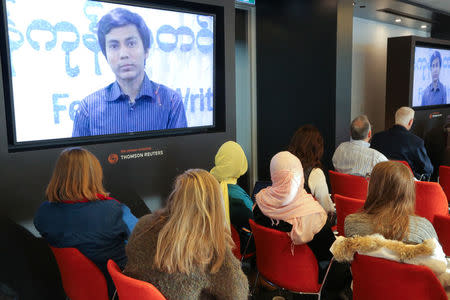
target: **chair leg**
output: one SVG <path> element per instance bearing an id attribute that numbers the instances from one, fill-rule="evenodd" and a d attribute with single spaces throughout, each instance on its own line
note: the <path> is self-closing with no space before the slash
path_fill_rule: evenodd
<path id="1" fill-rule="evenodd" d="M 245 257 L 248 247 L 253 236 L 253 233 L 251 233 L 248 240 L 247 241 L 244 251 L 241 255 L 241 262 L 242 264 L 243 260 Z"/>
<path id="2" fill-rule="evenodd" d="M 256 288 L 256 286 L 258 282 L 259 275 L 259 271 L 258 270 L 254 283 L 251 293 L 252 297 L 253 296 Z"/>
<path id="3" fill-rule="evenodd" d="M 117 289 L 115 289 L 113 296 L 111 299 L 111 300 L 115 300 L 116 298 L 117 293 Z"/>

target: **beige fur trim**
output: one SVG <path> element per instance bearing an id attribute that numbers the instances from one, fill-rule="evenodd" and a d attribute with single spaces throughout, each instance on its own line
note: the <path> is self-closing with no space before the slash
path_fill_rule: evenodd
<path id="1" fill-rule="evenodd" d="M 363 252 L 365 253 L 375 251 L 383 247 L 392 251 L 399 257 L 400 261 L 411 259 L 423 255 L 432 255 L 435 247 L 435 242 L 431 239 L 426 240 L 421 244 L 413 245 L 409 245 L 399 241 L 384 239 L 380 234 L 378 234 L 367 236 L 356 236 L 348 238 L 342 237 L 338 237 L 330 249 L 337 261 L 341 262 L 346 261 L 351 262 L 353 259 L 354 252 Z"/>

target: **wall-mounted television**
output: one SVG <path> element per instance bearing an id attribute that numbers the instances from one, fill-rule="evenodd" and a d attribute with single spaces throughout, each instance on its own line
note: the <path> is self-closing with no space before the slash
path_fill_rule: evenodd
<path id="1" fill-rule="evenodd" d="M 385 118 L 385 128 L 391 127 L 395 122 L 394 116 L 396 111 L 399 107 L 406 106 L 412 107 L 416 112 L 414 126 L 415 133 L 421 135 L 425 129 L 425 123 L 429 124 L 430 115 L 442 115 L 445 117 L 450 109 L 450 41 L 424 37 L 412 36 L 388 37 L 387 50 L 386 89 Z"/>
<path id="2" fill-rule="evenodd" d="M 225 130 L 224 18 L 223 7 L 180 1 L 144 1 L 122 0 L 114 1 L 70 0 L 2 0 L 1 52 L 6 119 L 8 131 L 8 150 L 14 151 L 18 150 L 94 143 L 185 134 L 221 131 Z"/>
<path id="3" fill-rule="evenodd" d="M 417 42 L 414 47 L 414 66 L 412 92 L 412 107 L 418 108 L 432 107 L 450 104 L 450 47 L 444 47 L 440 45 L 423 43 Z"/>

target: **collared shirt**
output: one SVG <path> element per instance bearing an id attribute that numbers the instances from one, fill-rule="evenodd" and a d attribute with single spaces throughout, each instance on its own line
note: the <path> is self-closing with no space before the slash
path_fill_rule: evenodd
<path id="1" fill-rule="evenodd" d="M 114 134 L 166 129 L 187 127 L 185 111 L 180 95 L 163 85 L 150 81 L 145 74 L 141 88 L 134 103 L 131 103 L 128 96 L 123 93 L 117 81 L 100 90 L 93 93 L 82 100 L 75 116 L 72 137 L 84 136 Z"/>
<path id="2" fill-rule="evenodd" d="M 422 96 L 422 101 L 421 106 L 428 105 L 436 105 L 447 104 L 447 101 L 446 88 L 439 80 L 437 86 L 435 89 L 432 82 L 425 90 Z"/>
<path id="3" fill-rule="evenodd" d="M 337 172 L 354 175 L 365 176 L 371 173 L 373 168 L 377 163 L 388 160 L 383 154 L 376 150 L 369 148 L 370 144 L 362 140 L 352 140 L 351 138 L 350 142 L 341 143 L 336 150 L 333 156 L 332 160 L 334 167 Z"/>

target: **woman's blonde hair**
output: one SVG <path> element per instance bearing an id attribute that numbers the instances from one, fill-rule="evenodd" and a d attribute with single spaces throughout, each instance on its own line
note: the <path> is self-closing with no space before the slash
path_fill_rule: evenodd
<path id="1" fill-rule="evenodd" d="M 415 185 L 412 173 L 405 165 L 399 162 L 391 161 L 385 161 L 377 164 L 373 169 L 369 183 L 367 199 L 364 205 L 364 211 L 371 219 L 372 225 L 376 233 L 379 233 L 388 239 L 403 240 L 407 235 L 409 231 L 409 216 L 414 215 L 415 207 Z"/>
<path id="2" fill-rule="evenodd" d="M 46 196 L 49 202 L 76 201 L 88 200 L 93 201 L 98 199 L 97 193 L 105 196 L 109 195 L 105 191 L 102 184 L 103 178 L 102 168 L 97 158 L 90 152 L 82 148 L 75 147 L 63 150 L 58 159 L 55 166 L 52 177 L 46 190 Z"/>
<path id="3" fill-rule="evenodd" d="M 167 220 L 160 232 L 158 238 L 154 263 L 156 268 L 165 272 L 172 273 L 179 272 L 188 274 L 196 268 L 205 271 L 209 268 L 209 272 L 214 273 L 219 270 L 224 260 L 227 250 L 232 248 L 232 241 L 229 227 L 226 222 L 223 202 L 219 184 L 215 178 L 207 171 L 200 169 L 190 169 L 177 177 L 166 208 Z"/>

